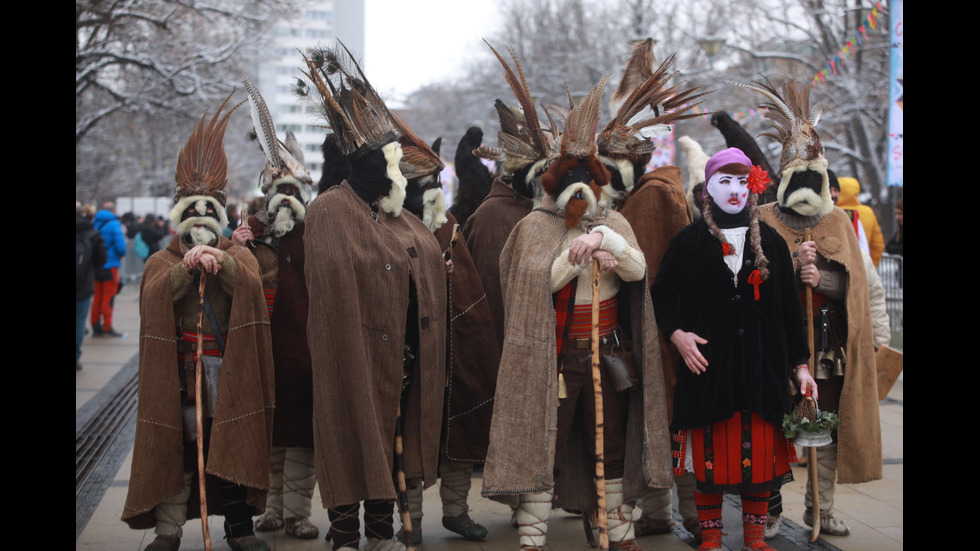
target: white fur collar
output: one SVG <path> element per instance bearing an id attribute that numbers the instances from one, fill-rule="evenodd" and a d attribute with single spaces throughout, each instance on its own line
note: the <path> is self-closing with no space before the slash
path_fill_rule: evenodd
<path id="1" fill-rule="evenodd" d="M 423 213 L 422 220 L 425 224 L 433 233 L 444 225 L 448 220 L 446 214 L 446 205 L 445 194 L 441 188 L 435 188 L 424 191 L 423 196 Z"/>
<path id="2" fill-rule="evenodd" d="M 402 155 L 402 150 L 398 141 L 393 141 L 381 147 L 387 162 L 387 176 L 392 183 L 389 194 L 380 199 L 380 207 L 386 212 L 396 217 L 400 215 L 406 195 L 407 181 L 399 169 L 399 165 Z"/>

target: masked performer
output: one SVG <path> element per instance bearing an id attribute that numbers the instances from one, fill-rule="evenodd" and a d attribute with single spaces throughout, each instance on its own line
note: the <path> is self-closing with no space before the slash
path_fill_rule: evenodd
<path id="1" fill-rule="evenodd" d="M 684 362 L 678 366 L 671 428 L 676 434 L 675 473 L 692 469 L 698 482 L 695 497 L 702 536 L 701 551 L 722 549 L 722 493 L 727 492 L 741 494 L 744 550 L 769 549 L 763 542 L 768 497 L 775 481 L 789 471 L 790 447 L 781 432 L 782 417 L 788 410 L 788 380 L 793 376 L 802 389 L 815 387 L 807 368 L 808 350 L 805 341 L 789 252 L 777 233 L 757 220 L 756 193 L 763 191 L 765 179 L 740 150 L 731 147 L 714 155 L 705 166 L 706 194 L 702 219 L 672 237 L 652 290 L 659 328 L 676 346 Z"/>
<path id="2" fill-rule="evenodd" d="M 475 465 L 485 461 L 500 348 L 491 330 L 492 317 L 479 275 L 467 248 L 454 215 L 448 211 L 439 176 L 444 167 L 438 155 L 440 138 L 430 147 L 399 120 L 399 139 L 404 153 L 400 167 L 408 182 L 405 208 L 421 219 L 437 238 L 447 264 L 447 341 L 445 405 L 440 452 L 439 475 L 444 527 L 470 540 L 483 540 L 488 530 L 470 517 L 467 501 Z M 421 543 L 422 484 L 412 484 L 408 494 L 415 544 Z"/>
<path id="3" fill-rule="evenodd" d="M 260 188 L 266 199 L 265 208 L 236 228 L 230 237 L 235 244 L 249 246 L 259 263 L 272 333 L 277 407 L 274 425 L 269 499 L 265 511 L 255 522 L 256 531 L 270 531 L 285 527 L 286 534 L 303 539 L 315 539 L 320 531 L 309 519 L 315 480 L 312 421 L 312 369 L 307 340 L 308 295 L 305 278 L 304 219 L 311 194 L 312 178 L 303 164 L 302 152 L 291 132 L 287 132 L 286 143 L 280 142 L 264 100 L 252 83 L 246 79 L 255 135 L 268 161 L 260 176 Z"/>
<path id="4" fill-rule="evenodd" d="M 271 340 L 258 263 L 247 250 L 220 236 L 227 223 L 224 205 L 227 165 L 222 141 L 232 110 L 222 115 L 223 104 L 208 123 L 204 115 L 180 153 L 176 175 L 175 205 L 169 215 L 176 234 L 166 249 L 156 253 L 147 260 L 141 281 L 140 314 L 141 318 L 138 415 L 132 472 L 123 518 L 133 529 L 155 527 L 156 539 L 146 548 L 152 551 L 177 550 L 186 520 L 201 515 L 195 439 L 204 438 L 208 512 L 224 515 L 225 536 L 231 549 L 252 551 L 269 550 L 268 543 L 254 536 L 251 516 L 264 511 L 269 484 L 269 456 L 272 432 L 274 390 Z M 204 434 L 196 434 L 194 395 L 199 331 L 203 334 L 204 422 Z M 204 298 L 199 296 L 199 280 L 205 278 Z"/>
<path id="5" fill-rule="evenodd" d="M 307 57 L 309 86 L 351 166 L 346 181 L 323 192 L 308 207 L 306 222 L 306 278 L 310 300 L 308 338 L 313 367 L 314 424 L 317 476 L 321 497 L 332 522 L 328 535 L 334 549 L 357 549 L 360 538 L 359 505 L 364 501 L 368 550 L 382 551 L 404 548 L 394 537 L 392 519 L 396 489 L 394 481 L 396 428 L 402 429 L 404 475 L 431 484 L 436 480 L 445 377 L 446 272 L 438 242 L 422 221 L 402 211 L 407 181 L 398 166 L 402 156 L 391 114 L 345 48 L 309 51 Z"/>
<path id="6" fill-rule="evenodd" d="M 760 208 L 760 217 L 780 234 L 799 263 L 797 286 L 802 290 L 804 285 L 812 287 L 814 320 L 819 323 L 814 332 L 815 378 L 819 386 L 819 409 L 839 413 L 841 426 L 832 434 L 833 444 L 817 448 L 817 467 L 821 533 L 842 536 L 849 534 L 848 524 L 833 515 L 835 483 L 856 483 L 877 480 L 882 477 L 881 439 L 872 324 L 867 276 L 857 236 L 847 214 L 833 204 L 829 189 L 828 164 L 815 126 L 827 105 L 809 105 L 810 83 L 800 86 L 795 76 L 779 90 L 768 84 L 743 85 L 763 95 L 782 148 L 779 167 L 781 178 L 777 191 L 777 201 Z M 806 487 L 804 522 L 812 527 L 814 515 L 811 506 L 810 483 Z M 769 522 L 778 531 L 779 515 Z M 803 239 L 808 228 L 811 232 L 811 240 Z M 778 495 L 773 498 L 777 508 L 781 502 Z"/>
<path id="7" fill-rule="evenodd" d="M 631 502 L 648 491 L 650 485 L 669 488 L 668 446 L 651 446 L 650 442 L 667 442 L 663 379 L 643 256 L 625 218 L 598 203 L 601 187 L 609 182 L 609 174 L 596 155 L 595 136 L 604 78 L 581 104 L 568 113 L 559 152 L 540 179 L 546 195 L 539 206 L 516 225 L 501 254 L 501 279 L 505 302 L 505 340 L 498 377 L 483 494 L 502 501 L 518 502 L 517 518 L 521 549 L 540 549 L 546 544 L 547 522 L 554 501 L 558 507 L 583 510 L 596 508 L 595 454 L 603 455 L 610 548 L 636 550 Z M 602 410 L 596 412 L 591 365 L 592 300 L 591 261 L 600 262 L 600 353 L 608 358 L 602 365 Z M 603 450 L 595 450 L 595 422 L 598 415 L 603 427 Z M 534 107 L 528 94 L 518 95 L 529 121 Z M 498 54 L 510 80 L 520 82 L 519 90 L 528 88 Z M 623 366 L 622 370 L 611 369 L 612 362 Z"/>

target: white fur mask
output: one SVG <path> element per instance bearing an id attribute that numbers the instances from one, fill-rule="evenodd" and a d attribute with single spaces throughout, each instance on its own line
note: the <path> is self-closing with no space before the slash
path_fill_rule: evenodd
<path id="1" fill-rule="evenodd" d="M 284 194 L 277 194 L 269 201 L 268 213 L 272 228 L 272 234 L 276 237 L 280 237 L 293 230 L 296 224 L 305 221 L 306 208 L 296 197 Z"/>

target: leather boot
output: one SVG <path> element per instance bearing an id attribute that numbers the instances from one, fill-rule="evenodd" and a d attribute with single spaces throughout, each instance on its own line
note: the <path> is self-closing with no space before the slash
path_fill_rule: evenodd
<path id="1" fill-rule="evenodd" d="M 441 477 L 440 492 L 443 508 L 443 516 L 442 523 L 445 528 L 462 536 L 466 539 L 476 541 L 485 539 L 488 533 L 487 529 L 470 518 L 467 501 L 472 482 L 473 464 L 456 462 L 443 458 L 440 464 L 440 473 Z"/>

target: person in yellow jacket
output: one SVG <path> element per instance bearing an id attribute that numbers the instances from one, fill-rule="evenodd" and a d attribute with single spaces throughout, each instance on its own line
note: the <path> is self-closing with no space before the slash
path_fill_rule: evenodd
<path id="1" fill-rule="evenodd" d="M 858 198 L 860 191 L 860 183 L 855 177 L 839 177 L 840 193 L 836 205 L 847 211 L 857 211 L 858 219 L 862 224 L 868 242 L 869 252 L 875 266 L 878 266 L 885 247 L 884 238 L 874 211 L 869 206 L 859 203 Z"/>

